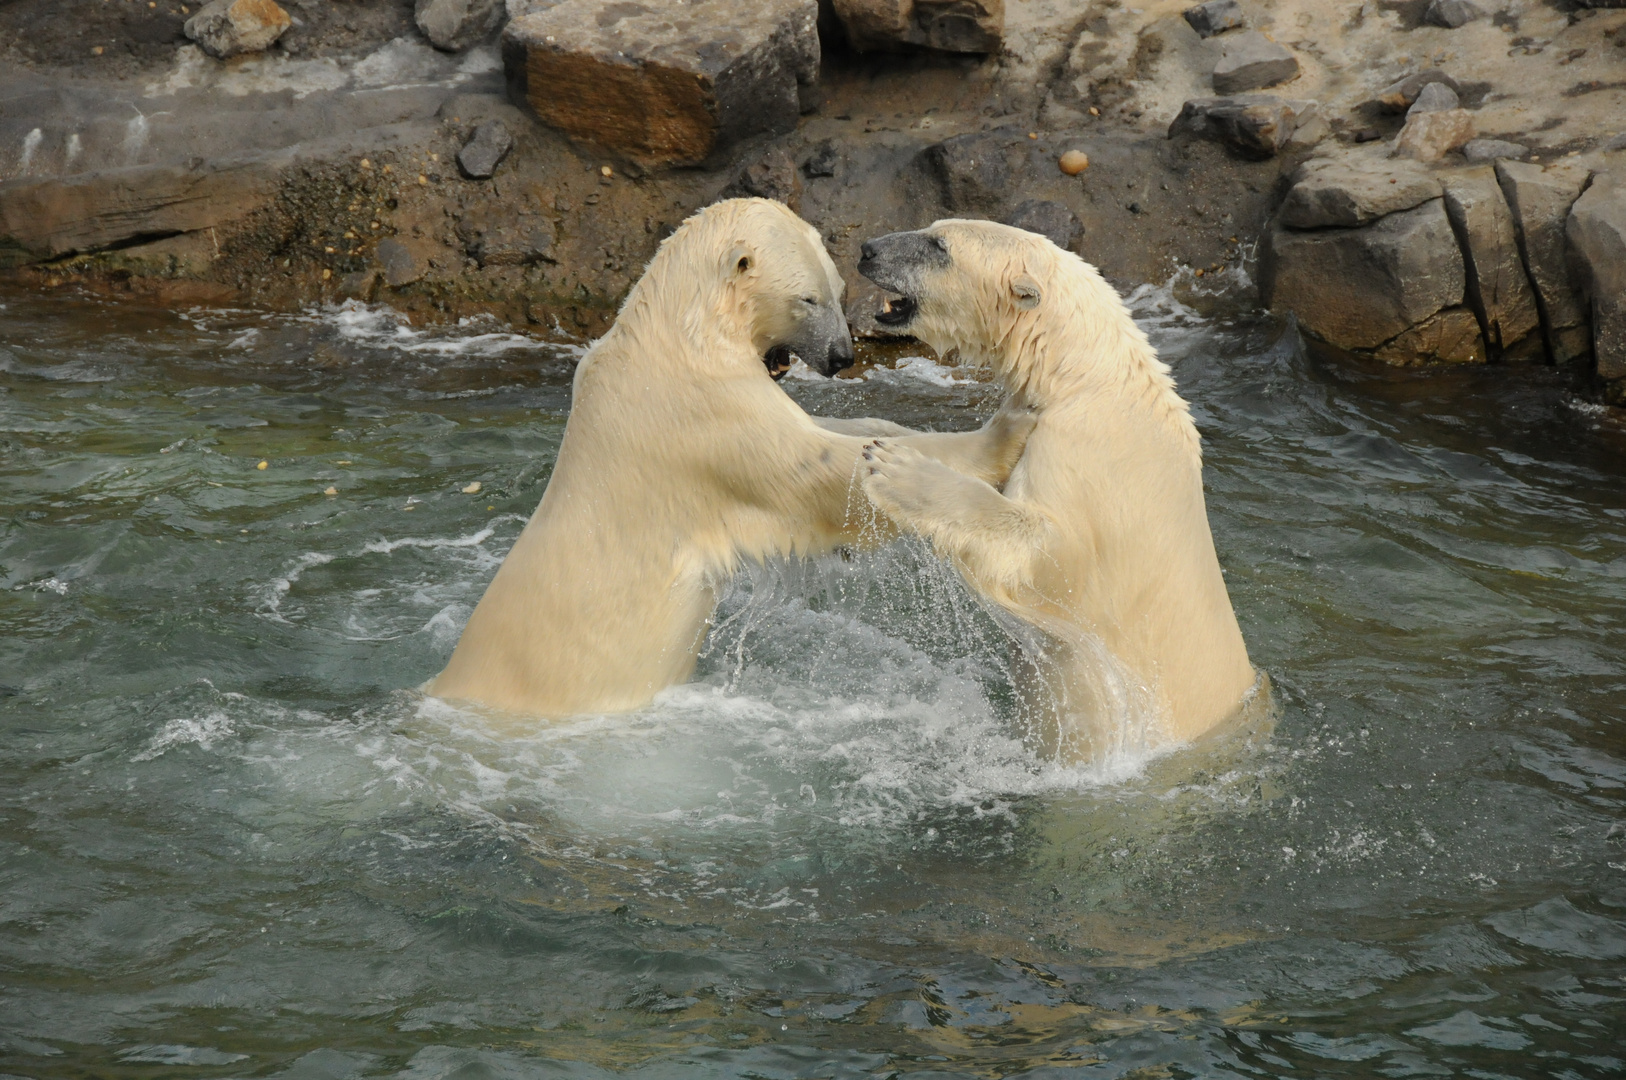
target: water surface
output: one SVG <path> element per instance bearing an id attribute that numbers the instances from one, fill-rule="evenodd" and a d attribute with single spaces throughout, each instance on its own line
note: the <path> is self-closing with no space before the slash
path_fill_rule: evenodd
<path id="1" fill-rule="evenodd" d="M 1610 1076 L 1626 1073 L 1626 438 L 1552 370 L 1377 373 L 1307 356 L 1290 327 L 1185 307 L 1164 289 L 1134 299 L 1202 427 L 1215 538 L 1253 658 L 1273 680 L 1277 721 L 1211 747 L 1084 770 L 1036 762 L 1013 735 L 1005 639 L 959 582 L 913 546 L 746 573 L 729 592 L 695 680 L 639 714 L 550 726 L 515 741 L 420 695 L 544 488 L 565 422 L 574 350 L 482 323 L 424 332 L 379 311 L 176 313 L 69 298 L 0 297 L 0 1075 L 37 1077 L 439 1077 Z M 972 373 L 894 357 L 856 379 L 786 381 L 812 411 L 966 429 L 997 404 Z"/>

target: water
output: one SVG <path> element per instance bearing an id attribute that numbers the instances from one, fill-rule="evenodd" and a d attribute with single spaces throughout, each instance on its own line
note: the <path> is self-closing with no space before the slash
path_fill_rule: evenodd
<path id="1" fill-rule="evenodd" d="M 1135 308 L 1177 374 L 1205 435 L 1211 518 L 1245 636 L 1274 685 L 1276 719 L 1209 747 L 1073 771 L 1035 762 L 1012 736 L 1004 638 L 959 583 L 911 546 L 746 574 L 731 590 L 696 679 L 642 714 L 552 726 L 515 741 L 420 695 L 542 490 L 565 422 L 573 351 L 481 323 L 426 333 L 364 308 L 291 316 L 150 310 L 71 298 L 0 297 L 0 1075 L 36 1077 L 439 1077 L 1606 1076 L 1626 1074 L 1626 436 L 1550 370 L 1377 373 L 1307 356 L 1289 327 L 1181 306 L 1167 290 L 1141 290 Z M 995 406 L 987 385 L 918 359 L 853 380 L 786 382 L 814 410 L 967 428 Z"/>

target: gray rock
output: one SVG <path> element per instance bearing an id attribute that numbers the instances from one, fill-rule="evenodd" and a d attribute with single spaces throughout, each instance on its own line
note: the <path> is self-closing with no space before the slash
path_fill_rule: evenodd
<path id="1" fill-rule="evenodd" d="M 1170 125 L 1169 138 L 1185 135 L 1212 140 L 1227 146 L 1244 158 L 1259 160 L 1270 158 L 1287 146 L 1301 128 L 1308 128 L 1320 121 L 1320 137 L 1324 137 L 1326 125 L 1315 102 L 1284 99 L 1268 95 L 1249 94 L 1222 98 L 1199 98 L 1185 102 L 1180 113 Z M 1306 143 L 1314 132 L 1306 131 Z"/>
<path id="2" fill-rule="evenodd" d="M 528 214 L 519 214 L 510 207 L 482 207 L 461 217 L 457 222 L 455 230 L 466 254 L 477 261 L 481 267 L 531 265 L 541 262 L 555 262 L 555 229 L 551 221 Z"/>
<path id="3" fill-rule="evenodd" d="M 1513 219 L 1491 166 L 1485 165 L 1441 175 L 1446 211 L 1464 255 L 1468 301 L 1478 319 L 1492 358 L 1500 358 L 1540 330 L 1534 294 L 1519 256 Z"/>
<path id="4" fill-rule="evenodd" d="M 1075 252 L 1085 233 L 1084 227 L 1075 214 L 1062 204 L 1053 201 L 1039 200 L 1029 200 L 1020 204 L 1005 220 L 1005 224 L 1044 236 L 1061 249 Z"/>
<path id="5" fill-rule="evenodd" d="M 960 53 L 994 53 L 1001 47 L 1005 20 L 1005 0 L 831 0 L 831 7 L 854 48 L 859 51 L 896 51 L 913 47 Z"/>
<path id="6" fill-rule="evenodd" d="M 1426 363 L 1485 363 L 1488 358 L 1479 323 L 1474 312 L 1464 307 L 1445 308 L 1376 349 L 1375 353 L 1378 358 L 1397 366 L 1410 366 Z"/>
<path id="7" fill-rule="evenodd" d="M 211 55 L 221 59 L 244 53 L 262 51 L 272 45 L 292 24 L 291 16 L 272 0 L 212 0 L 184 23 L 184 34 Z"/>
<path id="8" fill-rule="evenodd" d="M 1476 20 L 1486 18 L 1488 14 L 1471 0 L 1432 0 L 1423 15 L 1423 22 L 1439 27 L 1454 29 Z"/>
<path id="9" fill-rule="evenodd" d="M 379 242 L 375 250 L 375 256 L 384 275 L 385 283 L 393 288 L 409 284 L 422 278 L 426 272 L 426 266 L 406 244 L 394 238 L 387 238 Z"/>
<path id="10" fill-rule="evenodd" d="M 490 120 L 478 125 L 470 138 L 457 155 L 459 166 L 468 178 L 483 179 L 491 177 L 499 164 L 510 150 L 514 141 L 507 127 L 499 120 Z"/>
<path id="11" fill-rule="evenodd" d="M 449 52 L 461 52 L 483 40 L 495 30 L 506 15 L 505 5 L 499 0 L 415 0 L 414 19 L 420 30 L 437 49 Z"/>
<path id="12" fill-rule="evenodd" d="M 841 155 L 833 140 L 825 140 L 816 146 L 810 155 L 804 162 L 802 168 L 805 175 L 810 178 L 833 177 L 840 163 Z"/>
<path id="13" fill-rule="evenodd" d="M 783 148 L 774 147 L 740 171 L 721 194 L 721 198 L 746 197 L 766 198 L 780 202 L 794 210 L 799 210 L 802 190 L 801 180 L 794 162 Z"/>
<path id="14" fill-rule="evenodd" d="M 1183 14 L 1184 19 L 1201 38 L 1207 38 L 1231 29 L 1239 28 L 1245 25 L 1243 12 L 1236 0 L 1208 0 L 1208 2 L 1187 9 Z"/>
<path id="15" fill-rule="evenodd" d="M 681 7 L 595 0 L 566 0 L 511 21 L 503 34 L 503 56 L 511 96 L 574 139 L 611 148 L 645 164 L 699 164 L 733 143 L 753 135 L 792 131 L 818 77 L 817 0 L 691 0 Z"/>
<path id="16" fill-rule="evenodd" d="M 1294 229 L 1361 226 L 1395 212 L 1407 210 L 1441 196 L 1441 182 L 1432 174 L 1413 162 L 1350 156 L 1308 162 L 1301 168 L 1275 219 L 1282 225 Z"/>
<path id="17" fill-rule="evenodd" d="M 1616 151 L 1626 149 L 1626 133 L 1621 133 L 1613 136 L 1604 141 L 1598 148 L 1603 151 Z"/>
<path id="18" fill-rule="evenodd" d="M 1382 110 L 1392 113 L 1404 113 L 1408 111 L 1424 88 L 1431 83 L 1443 83 L 1453 91 L 1460 94 L 1461 86 L 1441 69 L 1431 68 L 1406 77 L 1381 90 L 1375 100 Z"/>
<path id="19" fill-rule="evenodd" d="M 1610 174 L 1600 174 L 1574 204 L 1567 219 L 1566 233 L 1591 309 L 1593 348 L 1598 376 L 1609 381 L 1626 379 L 1626 185 Z"/>
<path id="20" fill-rule="evenodd" d="M 1461 102 L 1457 92 L 1443 82 L 1432 82 L 1423 88 L 1407 112 L 1408 117 L 1421 113 L 1443 111 L 1460 108 Z"/>
<path id="21" fill-rule="evenodd" d="M 1235 94 L 1276 85 L 1296 78 L 1301 70 L 1295 55 L 1257 31 L 1246 31 L 1225 37 L 1220 57 L 1212 76 L 1214 89 L 1221 94 Z"/>
<path id="22" fill-rule="evenodd" d="M 1012 191 L 1017 188 L 1015 181 L 1020 168 L 1021 147 L 1011 135 L 995 132 L 982 132 L 956 136 L 927 148 L 922 155 L 928 173 L 936 182 L 944 207 L 955 212 L 992 213 L 1007 202 Z"/>
<path id="23" fill-rule="evenodd" d="M 1521 158 L 1528 153 L 1528 148 L 1519 144 L 1498 139 L 1478 138 L 1465 143 L 1462 150 L 1467 160 L 1474 163 L 1489 163 L 1502 158 Z"/>
<path id="24" fill-rule="evenodd" d="M 1276 224 L 1267 234 L 1261 265 L 1261 297 L 1272 310 L 1294 312 L 1306 331 L 1341 348 L 1375 350 L 1444 309 L 1463 305 L 1465 285 L 1464 262 L 1440 198 L 1414 208 L 1391 214 L 1364 228 L 1294 231 Z"/>
<path id="25" fill-rule="evenodd" d="M 1473 116 L 1466 110 L 1460 108 L 1410 113 L 1396 141 L 1394 155 L 1424 162 L 1436 162 L 1451 151 L 1460 148 L 1473 138 L 1475 131 Z"/>
<path id="26" fill-rule="evenodd" d="M 1503 159 L 1494 164 L 1498 180 L 1513 216 L 1521 257 L 1534 289 L 1549 355 L 1554 362 L 1566 363 L 1584 354 L 1588 350 L 1587 311 L 1567 258 L 1565 228 L 1567 218 L 1588 176 L 1587 169 L 1573 165 L 1554 165 L 1547 168 Z"/>

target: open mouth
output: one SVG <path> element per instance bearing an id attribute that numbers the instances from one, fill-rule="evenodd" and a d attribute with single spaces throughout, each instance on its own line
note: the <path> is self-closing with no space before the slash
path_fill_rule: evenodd
<path id="1" fill-rule="evenodd" d="M 797 358 L 795 354 L 788 346 L 778 345 L 769 349 L 764 357 L 765 366 L 772 379 L 777 382 L 782 379 L 789 370 Z"/>
<path id="2" fill-rule="evenodd" d="M 901 296 L 889 300 L 882 311 L 876 313 L 874 317 L 877 323 L 887 326 L 901 326 L 910 322 L 917 312 L 917 301 L 911 296 Z"/>

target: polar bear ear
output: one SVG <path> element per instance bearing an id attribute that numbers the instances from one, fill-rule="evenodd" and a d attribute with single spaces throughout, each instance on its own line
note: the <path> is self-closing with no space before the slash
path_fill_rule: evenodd
<path id="1" fill-rule="evenodd" d="M 1012 280 L 1010 288 L 1018 308 L 1024 310 L 1031 310 L 1037 307 L 1042 298 L 1042 292 L 1037 282 L 1027 274 L 1020 274 Z"/>
<path id="2" fill-rule="evenodd" d="M 731 279 L 742 276 L 750 271 L 756 263 L 753 252 L 743 244 L 735 244 L 724 260 L 723 267 L 725 277 Z"/>

